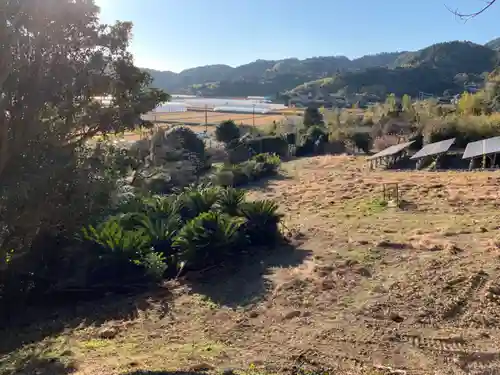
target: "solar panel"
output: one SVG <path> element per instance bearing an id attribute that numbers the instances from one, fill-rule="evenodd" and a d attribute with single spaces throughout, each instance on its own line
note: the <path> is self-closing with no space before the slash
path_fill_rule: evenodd
<path id="1" fill-rule="evenodd" d="M 463 159 L 473 158 L 474 157 L 496 153 L 500 153 L 500 135 L 499 137 L 495 137 L 473 142 L 467 144 L 465 151 L 463 155 Z"/>
<path id="2" fill-rule="evenodd" d="M 396 154 L 400 152 L 411 145 L 411 144 L 415 142 L 416 141 L 409 141 L 411 142 L 402 143 L 391 146 L 387 148 L 368 158 L 368 160 L 371 160 L 387 156 L 390 156 Z"/>
<path id="3" fill-rule="evenodd" d="M 488 154 L 499 153 L 500 151 L 500 135 L 499 137 L 495 137 L 491 138 L 485 140 L 484 154 Z"/>
<path id="4" fill-rule="evenodd" d="M 453 139 L 449 139 L 425 145 L 424 147 L 411 157 L 411 159 L 417 159 L 422 158 L 428 156 L 435 155 L 447 152 L 451 146 L 455 142 L 455 138 L 451 138 Z"/>
<path id="5" fill-rule="evenodd" d="M 483 140 L 479 141 L 468 143 L 465 150 L 462 158 L 464 159 L 471 158 L 478 155 L 482 155 L 483 145 Z"/>

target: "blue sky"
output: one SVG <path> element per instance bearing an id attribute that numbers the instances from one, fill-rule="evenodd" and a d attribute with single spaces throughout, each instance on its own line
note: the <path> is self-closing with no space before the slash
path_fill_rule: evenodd
<path id="1" fill-rule="evenodd" d="M 134 22 L 134 37 L 131 48 L 138 66 L 178 72 L 187 68 L 211 64 L 241 65 L 259 59 L 280 59 L 288 57 L 304 58 L 318 56 L 344 55 L 351 58 L 374 53 L 407 50 L 416 50 L 437 42 L 453 40 L 468 40 L 478 43 L 484 43 L 499 36 L 500 2 L 480 16 L 465 23 L 459 20 L 447 10 L 445 6 L 465 12 L 474 11 L 485 5 L 483 0 L 242 0 L 95 0 L 101 8 L 101 21 L 108 23 L 118 20 Z"/>

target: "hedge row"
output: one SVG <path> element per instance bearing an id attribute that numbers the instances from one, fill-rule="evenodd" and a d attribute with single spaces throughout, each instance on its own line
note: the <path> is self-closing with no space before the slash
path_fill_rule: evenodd
<path id="1" fill-rule="evenodd" d="M 241 186 L 260 179 L 277 174 L 281 161 L 279 155 L 269 154 L 258 154 L 247 161 L 237 164 L 224 165 L 221 169 L 216 172 L 214 176 L 214 182 L 218 185 L 223 186 L 236 187 Z"/>

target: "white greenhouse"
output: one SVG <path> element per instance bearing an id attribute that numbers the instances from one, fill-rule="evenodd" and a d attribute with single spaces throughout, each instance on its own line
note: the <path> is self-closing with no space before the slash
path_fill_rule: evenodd
<path id="1" fill-rule="evenodd" d="M 255 108 L 253 107 L 240 107 L 226 106 L 222 106 L 220 107 L 216 107 L 212 110 L 215 112 L 234 112 L 249 113 L 266 114 L 270 112 L 270 109 L 266 107 L 259 107 L 255 106 Z"/>
<path id="2" fill-rule="evenodd" d="M 167 102 L 161 104 L 152 111 L 155 112 L 162 113 L 179 112 L 185 112 L 187 111 L 187 107 L 185 103 L 179 102 Z"/>

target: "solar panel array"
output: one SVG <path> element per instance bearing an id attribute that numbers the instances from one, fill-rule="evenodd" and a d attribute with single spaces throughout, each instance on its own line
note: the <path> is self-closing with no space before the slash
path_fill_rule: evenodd
<path id="1" fill-rule="evenodd" d="M 496 153 L 500 153 L 500 135 L 499 137 L 495 137 L 473 142 L 467 144 L 465 151 L 463 155 L 463 159 L 467 159 L 483 155 L 493 154 Z"/>
<path id="2" fill-rule="evenodd" d="M 413 143 L 416 141 L 409 141 L 411 142 L 402 143 L 395 145 L 389 147 L 368 158 L 368 160 L 371 160 L 383 157 L 395 155 L 408 147 Z"/>
<path id="3" fill-rule="evenodd" d="M 455 142 L 455 138 L 451 138 L 453 139 L 449 139 L 425 145 L 424 147 L 411 157 L 411 159 L 417 159 L 422 158 L 427 156 L 436 155 L 447 152 L 451 146 Z"/>

